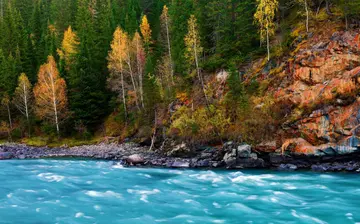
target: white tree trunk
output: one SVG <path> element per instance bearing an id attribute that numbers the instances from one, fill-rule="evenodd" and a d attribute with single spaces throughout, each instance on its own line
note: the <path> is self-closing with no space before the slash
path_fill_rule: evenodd
<path id="1" fill-rule="evenodd" d="M 140 53 L 139 41 L 137 38 L 136 43 L 136 48 L 137 66 L 139 82 L 139 87 L 140 95 L 141 105 L 143 109 L 145 108 L 144 106 L 143 89 L 143 71 L 141 63 L 141 58 L 139 57 Z"/>
<path id="2" fill-rule="evenodd" d="M 139 104 L 138 101 L 138 92 L 134 78 L 133 72 L 131 64 L 131 61 L 129 53 L 128 54 L 128 58 L 127 63 L 129 68 L 129 72 L 131 77 L 132 84 L 134 89 L 136 101 L 135 100 L 137 108 L 140 110 Z"/>
<path id="3" fill-rule="evenodd" d="M 193 50 L 194 50 L 194 55 L 196 67 L 198 78 L 201 84 L 204 95 L 205 97 L 207 107 L 209 103 L 205 89 L 205 87 L 202 75 L 201 74 L 198 61 L 197 45 L 197 41 L 195 38 Z M 193 29 L 195 29 L 194 27 Z"/>
<path id="4" fill-rule="evenodd" d="M 54 82 L 53 76 L 53 72 L 51 71 L 49 75 L 50 75 L 51 83 L 53 103 L 53 105 L 55 120 L 56 128 L 58 136 L 60 136 L 59 123 L 58 117 L 58 113 L 56 99 L 56 92 Z"/>
<path id="5" fill-rule="evenodd" d="M 268 61 L 270 61 L 270 47 L 269 32 L 269 28 L 267 28 L 267 49 L 268 59 L 267 57 Z"/>
<path id="6" fill-rule="evenodd" d="M 308 7 L 307 0 L 304 0 L 305 7 L 306 13 L 306 28 L 308 34 L 309 32 L 309 11 Z"/>
<path id="7" fill-rule="evenodd" d="M 127 115 L 126 102 L 125 94 L 124 81 L 123 73 L 121 71 L 121 79 L 122 91 L 122 95 L 124 107 L 125 119 L 127 119 Z"/>
<path id="8" fill-rule="evenodd" d="M 25 83 L 23 85 L 24 97 L 25 113 L 28 125 L 28 133 L 30 138 L 30 131 L 31 127 L 30 126 L 29 115 L 28 104 L 28 100 L 27 91 Z"/>
<path id="9" fill-rule="evenodd" d="M 171 51 L 171 47 L 169 31 L 168 23 L 168 19 L 166 16 L 165 21 L 166 30 L 167 38 L 168 52 L 170 60 L 171 77 L 172 83 L 174 86 L 174 71 L 172 57 Z"/>

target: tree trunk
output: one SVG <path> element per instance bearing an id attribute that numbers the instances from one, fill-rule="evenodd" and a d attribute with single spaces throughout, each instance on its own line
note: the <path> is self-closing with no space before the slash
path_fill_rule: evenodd
<path id="1" fill-rule="evenodd" d="M 326 11 L 328 15 L 332 15 L 332 12 L 331 12 L 329 0 L 325 0 L 326 6 Z"/>
<path id="2" fill-rule="evenodd" d="M 165 22 L 167 37 L 168 53 L 169 55 L 170 61 L 171 77 L 172 83 L 174 86 L 174 71 L 172 57 L 171 50 L 171 46 L 169 33 L 168 20 L 166 16 L 165 21 Z"/>
<path id="3" fill-rule="evenodd" d="M 309 32 L 309 11 L 308 7 L 307 0 L 304 0 L 305 7 L 306 13 L 306 28 L 308 34 Z"/>
<path id="4" fill-rule="evenodd" d="M 151 143 L 151 147 L 150 145 L 149 151 L 152 151 L 153 148 L 156 140 L 156 136 L 157 122 L 157 115 L 156 110 L 155 108 L 154 121 L 154 129 L 152 138 Z"/>
<path id="5" fill-rule="evenodd" d="M 30 125 L 29 117 L 28 104 L 28 97 L 26 93 L 27 93 L 27 91 L 25 83 L 23 85 L 24 97 L 25 113 L 28 125 L 28 134 L 30 138 L 30 128 L 31 130 Z"/>
<path id="6" fill-rule="evenodd" d="M 270 47 L 269 32 L 269 28 L 267 28 L 267 47 L 268 61 L 270 61 Z"/>
<path id="7" fill-rule="evenodd" d="M 136 48 L 137 66 L 139 82 L 139 87 L 140 95 L 141 105 L 143 109 L 145 108 L 144 106 L 143 89 L 143 74 L 141 62 L 141 58 L 139 56 L 139 52 L 140 52 L 138 40 L 137 40 L 136 44 Z"/>
<path id="8" fill-rule="evenodd" d="M 199 68 L 198 58 L 197 51 L 197 46 L 196 44 L 197 40 L 195 40 L 194 43 L 195 43 L 193 48 L 194 52 L 195 61 L 196 67 L 198 78 L 201 84 L 202 88 L 205 98 L 207 107 L 209 106 L 209 102 L 206 94 L 204 82 Z"/>
<path id="9" fill-rule="evenodd" d="M 8 102 L 7 107 L 8 116 L 9 122 L 9 126 L 11 130 L 13 128 L 12 123 L 11 115 L 10 106 Z"/>
<path id="10" fill-rule="evenodd" d="M 125 119 L 125 120 L 127 119 L 127 115 L 126 102 L 125 94 L 124 81 L 123 73 L 121 71 L 121 79 L 122 91 L 122 95 L 124 107 Z"/>
<path id="11" fill-rule="evenodd" d="M 55 120 L 56 128 L 58 136 L 59 138 L 60 134 L 59 126 L 58 115 L 56 100 L 55 87 L 54 84 L 53 75 L 52 71 L 50 75 L 51 81 L 52 92 L 53 98 L 53 105 Z"/>
<path id="12" fill-rule="evenodd" d="M 128 55 L 128 58 L 127 63 L 129 67 L 129 71 L 130 73 L 131 79 L 135 94 L 135 100 L 137 108 L 140 110 L 138 99 L 138 92 L 134 78 L 133 72 L 131 64 L 130 55 Z"/>

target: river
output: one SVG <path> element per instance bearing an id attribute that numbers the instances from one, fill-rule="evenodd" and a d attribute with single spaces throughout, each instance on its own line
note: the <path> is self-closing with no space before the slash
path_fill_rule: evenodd
<path id="1" fill-rule="evenodd" d="M 269 223 L 355 223 L 360 222 L 360 174 L 326 174 L 307 172 L 280 172 L 264 170 L 225 171 L 125 168 L 112 162 L 71 160 L 11 160 L 0 162 L 0 223 L 30 223 L 34 224 L 63 223 L 105 223 L 137 224 L 166 223 Z"/>

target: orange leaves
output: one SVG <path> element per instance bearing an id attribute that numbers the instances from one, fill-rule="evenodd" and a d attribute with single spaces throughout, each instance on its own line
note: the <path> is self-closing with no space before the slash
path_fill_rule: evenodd
<path id="1" fill-rule="evenodd" d="M 48 58 L 48 63 L 41 66 L 39 70 L 38 77 L 38 82 L 34 88 L 34 93 L 36 105 L 36 113 L 39 117 L 43 119 L 47 119 L 54 122 L 58 126 L 60 120 L 66 117 L 67 113 L 67 106 L 66 85 L 65 80 L 59 76 L 59 73 L 54 59 L 51 55 Z"/>

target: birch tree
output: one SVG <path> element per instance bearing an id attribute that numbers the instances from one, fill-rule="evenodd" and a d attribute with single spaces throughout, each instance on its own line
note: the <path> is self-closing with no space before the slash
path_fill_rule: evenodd
<path id="1" fill-rule="evenodd" d="M 122 97 L 123 107 L 124 105 L 125 120 L 127 117 L 126 96 L 125 91 L 124 73 L 125 69 L 124 70 L 125 59 L 127 56 L 127 34 L 119 27 L 117 27 L 113 35 L 113 39 L 111 43 L 111 49 L 108 55 L 108 68 L 110 72 L 110 77 L 108 80 L 110 87 L 114 92 L 120 90 Z M 119 89 L 117 84 L 119 79 L 120 77 L 120 83 L 121 87 Z"/>
<path id="2" fill-rule="evenodd" d="M 200 38 L 198 29 L 197 20 L 194 15 L 191 15 L 188 21 L 188 32 L 184 39 L 186 48 L 185 55 L 185 56 L 191 64 L 195 63 L 197 75 L 202 87 L 203 92 L 206 100 L 207 105 L 208 104 L 208 100 L 205 88 L 204 80 L 203 79 L 199 65 L 199 58 L 203 51 L 203 49 L 201 46 Z"/>
<path id="3" fill-rule="evenodd" d="M 274 35 L 276 26 L 275 25 L 274 20 L 276 12 L 278 9 L 278 1 L 276 0 L 256 0 L 257 2 L 257 8 L 256 12 L 254 16 L 255 20 L 259 26 L 260 32 L 260 38 L 262 41 L 266 40 L 267 46 L 267 53 L 268 57 L 267 58 L 269 62 L 270 60 L 270 36 Z"/>
<path id="4" fill-rule="evenodd" d="M 28 126 L 28 133 L 30 137 L 30 128 L 31 130 L 29 116 L 33 98 L 32 95 L 32 87 L 30 82 L 28 78 L 25 73 L 23 73 L 19 76 L 18 81 L 18 85 L 15 91 L 13 99 L 13 103 L 15 106 L 26 118 Z"/>
<path id="5" fill-rule="evenodd" d="M 142 108 L 144 108 L 143 84 L 145 61 L 146 63 L 146 56 L 145 51 L 143 46 L 143 42 L 139 33 L 137 31 L 134 36 L 132 41 L 132 45 L 134 46 L 136 57 L 136 69 L 138 77 L 139 83 L 139 87 L 140 97 Z"/>
<path id="6" fill-rule="evenodd" d="M 171 23 L 170 18 L 168 13 L 168 9 L 166 5 L 164 5 L 162 13 L 160 19 L 162 31 L 162 33 L 164 33 L 165 38 L 167 47 L 167 51 L 170 62 L 170 66 L 169 69 L 170 69 L 169 73 L 171 74 L 171 80 L 173 85 L 174 83 L 174 67 L 172 59 L 171 47 L 170 36 L 169 28 Z"/>
<path id="7" fill-rule="evenodd" d="M 58 135 L 60 135 L 59 125 L 62 120 L 66 118 L 67 114 L 67 106 L 66 85 L 65 80 L 59 76 L 59 73 L 54 58 L 49 55 L 47 63 L 42 65 L 39 70 L 38 77 L 38 81 L 34 88 L 34 92 L 36 107 L 35 113 L 42 119 L 48 120 L 55 124 Z"/>
<path id="8" fill-rule="evenodd" d="M 296 1 L 304 6 L 304 8 L 306 15 L 306 30 L 308 34 L 309 31 L 309 20 L 310 14 L 308 0 L 296 0 Z"/>

